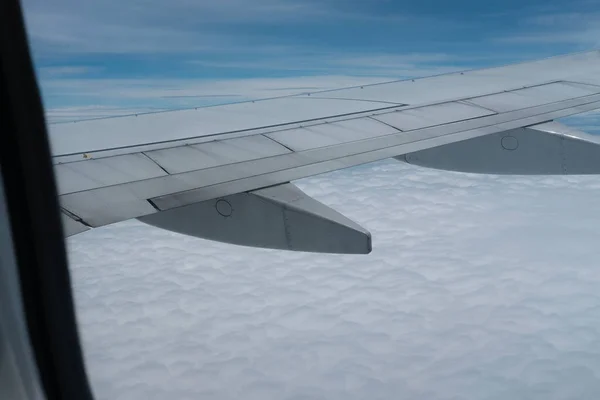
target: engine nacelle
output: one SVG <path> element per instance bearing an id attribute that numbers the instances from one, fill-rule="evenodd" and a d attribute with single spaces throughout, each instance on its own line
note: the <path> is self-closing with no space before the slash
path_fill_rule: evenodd
<path id="1" fill-rule="evenodd" d="M 398 160 L 416 165 L 439 169 L 473 173 L 538 175 L 595 174 L 600 173 L 600 138 L 585 133 L 556 122 L 549 122 L 529 127 L 515 129 L 453 143 L 396 157 Z"/>

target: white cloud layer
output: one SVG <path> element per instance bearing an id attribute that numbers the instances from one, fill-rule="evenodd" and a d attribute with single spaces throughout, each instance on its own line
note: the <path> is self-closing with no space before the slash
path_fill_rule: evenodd
<path id="1" fill-rule="evenodd" d="M 596 177 L 505 177 L 441 172 L 385 161 L 299 181 L 300 188 L 367 227 L 374 236 L 374 251 L 368 256 L 319 255 L 244 248 L 177 235 L 135 222 L 125 222 L 69 238 L 69 254 L 86 361 L 94 391 L 98 399 L 454 399 L 593 399 L 600 391 L 600 278 L 598 247 L 600 180 Z"/>

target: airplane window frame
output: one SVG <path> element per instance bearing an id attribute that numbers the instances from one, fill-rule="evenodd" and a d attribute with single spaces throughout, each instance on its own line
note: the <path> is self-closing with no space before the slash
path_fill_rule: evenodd
<path id="1" fill-rule="evenodd" d="M 45 396 L 49 399 L 93 399 L 86 374 L 77 327 L 59 205 L 43 109 L 28 44 L 20 2 L 16 0 L 0 1 L 0 46 L 0 127 L 3 141 L 0 147 L 0 166 L 17 270 L 20 282 L 21 302 L 34 360 Z"/>

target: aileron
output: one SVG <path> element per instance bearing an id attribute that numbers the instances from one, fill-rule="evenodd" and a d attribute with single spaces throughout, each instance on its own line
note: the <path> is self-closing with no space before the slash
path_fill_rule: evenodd
<path id="1" fill-rule="evenodd" d="M 362 117 L 337 122 L 320 124 L 307 127 L 271 133 L 266 135 L 289 148 L 295 151 L 300 151 L 329 146 L 361 140 L 397 133 L 399 130 L 370 118 Z"/>

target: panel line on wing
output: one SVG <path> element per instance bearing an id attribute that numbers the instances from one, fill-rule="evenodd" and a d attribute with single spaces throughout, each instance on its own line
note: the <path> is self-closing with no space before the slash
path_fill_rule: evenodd
<path id="1" fill-rule="evenodd" d="M 168 175 L 170 175 L 170 174 L 166 169 L 153 159 L 147 154 L 145 152 L 141 152 L 141 154 L 142 154 L 148 158 L 151 161 L 155 164 L 161 169 Z"/>
<path id="2" fill-rule="evenodd" d="M 290 151 L 290 152 L 294 152 L 295 151 L 291 148 L 271 137 L 267 136 L 263 134 L 262 136 L 269 139 L 278 144 L 284 147 Z"/>
<path id="3" fill-rule="evenodd" d="M 80 217 L 69 210 L 63 207 L 60 207 L 61 211 L 68 217 L 77 222 L 79 222 L 88 227 L 93 227 L 87 223 Z"/>
<path id="4" fill-rule="evenodd" d="M 398 129 L 374 121 L 370 118 L 358 118 L 356 119 L 332 122 L 326 122 L 321 124 L 290 130 L 275 132 L 265 135 L 295 151 L 299 151 L 330 146 L 372 138 L 397 133 Z"/>
<path id="5" fill-rule="evenodd" d="M 573 81 L 562 81 L 562 82 L 571 86 L 579 87 L 579 88 L 583 87 L 585 89 L 591 90 L 592 92 L 596 92 L 600 91 L 600 85 L 596 84 L 588 83 Z"/>
<path id="6" fill-rule="evenodd" d="M 152 199 L 147 199 L 147 201 L 154 209 L 158 211 L 162 211 L 155 203 Z"/>
<path id="7" fill-rule="evenodd" d="M 377 103 L 388 104 L 398 106 L 406 106 L 410 105 L 405 103 L 399 102 L 395 102 L 379 100 L 366 99 L 356 98 L 344 98 L 330 97 L 315 95 L 308 97 L 297 97 L 299 98 L 312 99 L 310 98 L 326 99 L 330 100 L 353 101 L 360 101 L 373 103 Z"/>
<path id="8" fill-rule="evenodd" d="M 499 112 L 506 112 L 533 107 L 543 104 L 548 104 L 555 103 L 575 98 L 582 98 L 593 95 L 598 93 L 598 91 L 588 87 L 582 87 L 574 85 L 569 85 L 568 82 L 561 81 L 550 84 L 530 86 L 517 90 L 472 97 L 463 100 L 481 107 Z"/>
<path id="9" fill-rule="evenodd" d="M 389 124 L 383 121 L 381 121 L 375 118 L 373 118 L 373 116 L 366 117 L 372 120 L 377 122 L 378 123 L 386 125 L 399 131 L 399 132 L 403 132 L 403 130 L 399 128 Z"/>
<path id="10" fill-rule="evenodd" d="M 493 113 L 497 113 L 496 111 L 478 104 L 473 103 L 468 100 L 462 100 L 457 103 L 459 103 L 466 104 L 470 106 L 481 108 Z"/>

